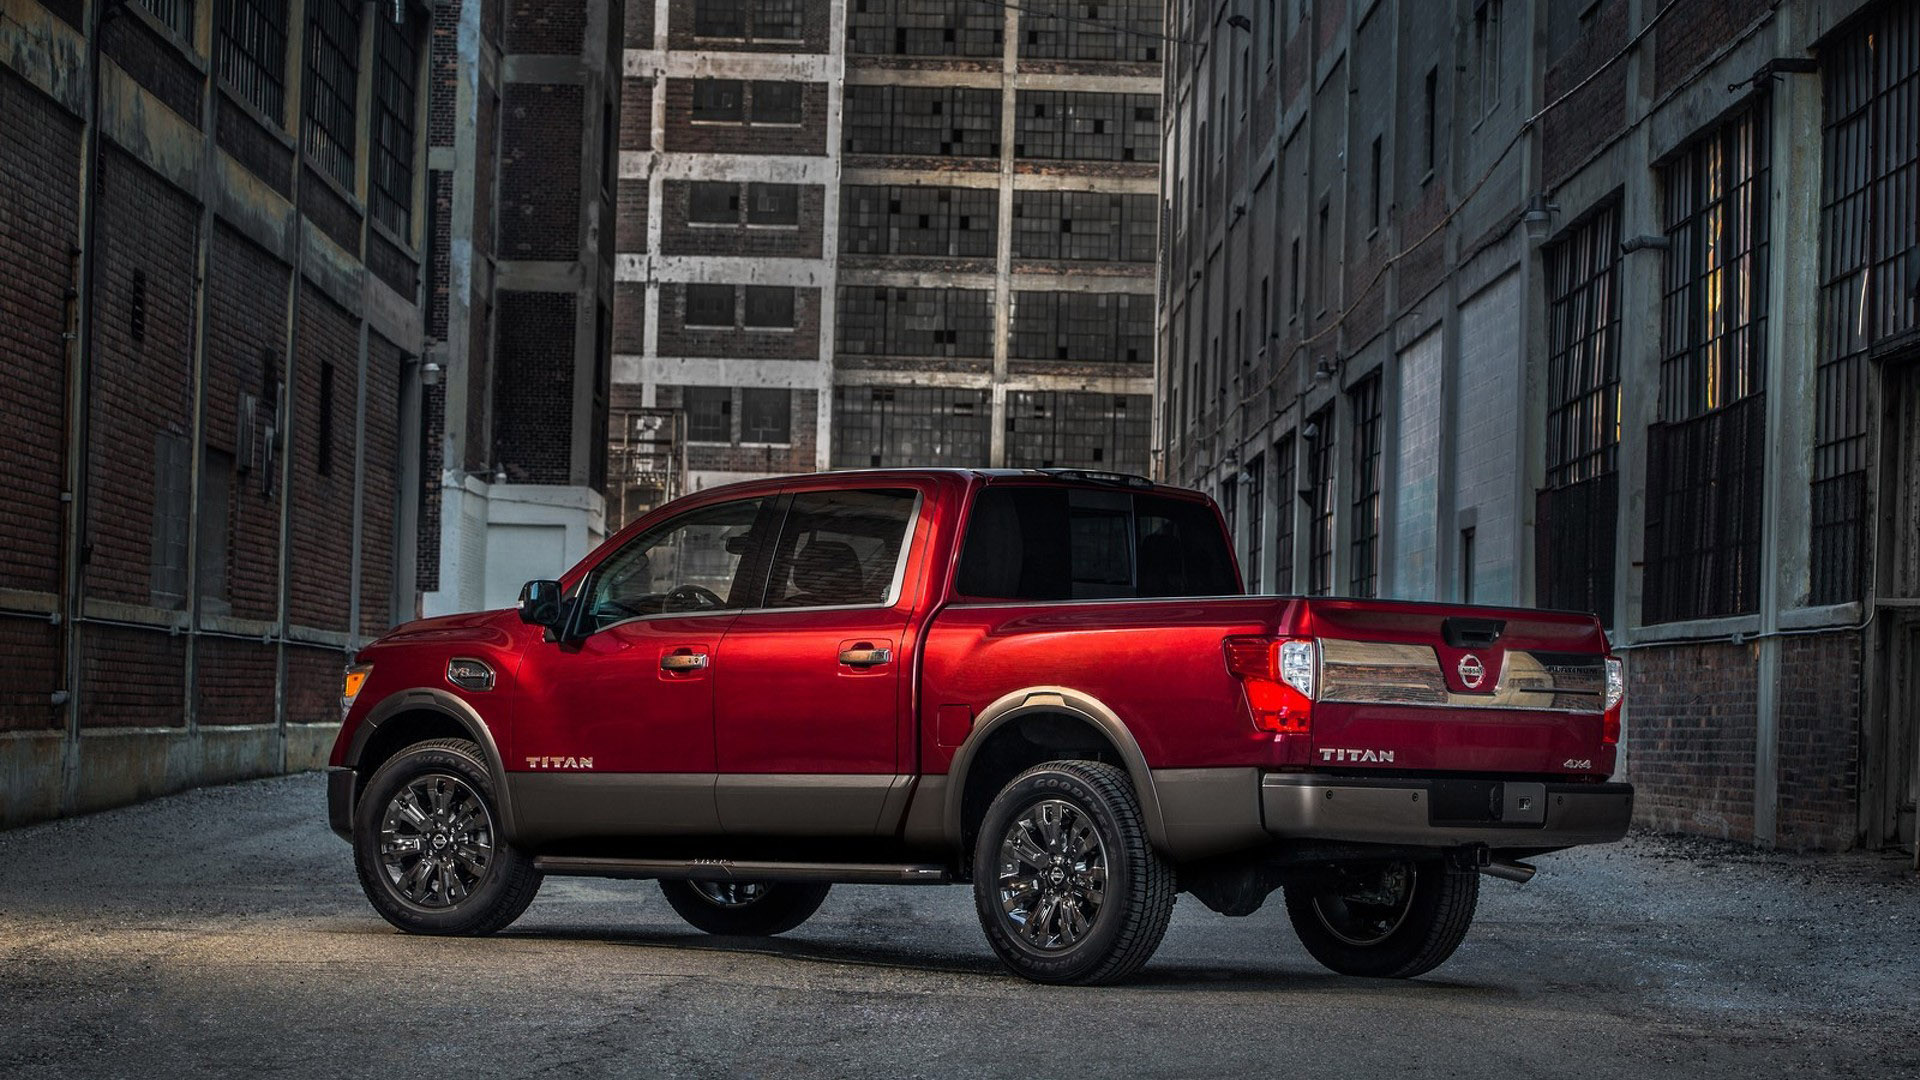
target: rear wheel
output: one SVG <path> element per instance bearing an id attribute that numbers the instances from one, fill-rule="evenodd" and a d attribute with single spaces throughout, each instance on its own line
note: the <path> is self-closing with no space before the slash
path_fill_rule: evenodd
<path id="1" fill-rule="evenodd" d="M 1427 972 L 1447 960 L 1463 940 L 1477 907 L 1478 873 L 1453 869 L 1443 861 L 1397 862 L 1339 867 L 1311 885 L 1288 886 L 1285 894 L 1288 913 L 1298 936 L 1311 955 L 1326 967 L 1341 974 L 1389 978 L 1409 978 Z"/>
<path id="2" fill-rule="evenodd" d="M 828 884 L 684 881 L 667 880 L 659 883 L 668 902 L 688 923 L 705 932 L 717 935 L 752 936 L 776 935 L 797 928 L 816 912 L 830 891 Z"/>

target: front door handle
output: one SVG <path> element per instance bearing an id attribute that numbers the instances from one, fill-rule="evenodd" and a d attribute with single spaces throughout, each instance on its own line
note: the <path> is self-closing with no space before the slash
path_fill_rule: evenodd
<path id="1" fill-rule="evenodd" d="M 709 662 L 709 654 L 702 652 L 681 651 L 661 655 L 659 667 L 666 672 L 689 672 L 705 669 Z"/>
<path id="2" fill-rule="evenodd" d="M 892 659 L 892 649 L 885 647 L 875 647 L 864 644 L 841 650 L 838 657 L 841 664 L 853 667 L 871 667 L 889 663 Z"/>

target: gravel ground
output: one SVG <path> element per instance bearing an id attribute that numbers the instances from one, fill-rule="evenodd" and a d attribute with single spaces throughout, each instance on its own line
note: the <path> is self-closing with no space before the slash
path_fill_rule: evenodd
<path id="1" fill-rule="evenodd" d="M 260 1071 L 292 1076 L 484 1075 L 983 1076 L 1316 1074 L 1334 1076 L 1920 1076 L 1920 886 L 1907 855 L 1786 856 L 1658 835 L 1539 859 L 1541 874 L 1527 886 L 1485 879 L 1476 927 L 1453 961 L 1418 981 L 1390 982 L 1337 977 L 1316 966 L 1295 941 L 1277 898 L 1249 919 L 1223 919 L 1183 896 L 1160 954 L 1135 983 L 1113 989 L 1043 989 L 1004 975 L 981 938 L 967 889 L 839 887 L 811 923 L 778 940 L 745 942 L 701 936 L 680 922 L 651 884 L 554 879 L 509 933 L 482 940 L 408 938 L 389 929 L 359 895 L 346 846 L 324 828 L 322 780 L 314 773 L 204 790 L 112 812 L 0 833 L 0 1076 L 176 1076 Z"/>

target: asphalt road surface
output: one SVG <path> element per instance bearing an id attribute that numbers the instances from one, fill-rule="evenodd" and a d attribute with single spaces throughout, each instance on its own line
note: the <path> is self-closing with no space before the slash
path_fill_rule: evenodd
<path id="1" fill-rule="evenodd" d="M 248 1074 L 296 1076 L 915 1076 L 1238 1075 L 1538 1077 L 1920 1076 L 1920 886 L 1906 861 L 1870 854 L 1805 859 L 1656 837 L 1546 857 L 1529 886 L 1486 879 L 1475 929 L 1450 963 L 1410 983 L 1344 978 L 1319 969 L 1295 941 L 1277 896 L 1252 917 L 1228 920 L 1183 895 L 1164 945 L 1140 978 L 1120 988 L 1068 989 L 1033 986 L 1002 973 L 979 932 L 967 888 L 838 887 L 813 921 L 777 940 L 706 938 L 680 922 L 651 883 L 550 879 L 527 915 L 500 937 L 474 940 L 404 937 L 377 918 L 358 891 L 346 846 L 324 828 L 322 779 L 311 773 L 191 793 L 123 810 L 0 833 L 0 1077 Z"/>

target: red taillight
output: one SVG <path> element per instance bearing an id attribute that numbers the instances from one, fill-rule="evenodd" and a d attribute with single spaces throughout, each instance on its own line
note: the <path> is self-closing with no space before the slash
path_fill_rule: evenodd
<path id="1" fill-rule="evenodd" d="M 1230 673 L 1240 680 L 1254 724 L 1260 730 L 1277 734 L 1304 734 L 1311 730 L 1312 703 L 1317 669 L 1314 642 L 1307 639 L 1276 639 L 1264 637 L 1231 637 L 1223 642 L 1226 664 Z"/>

